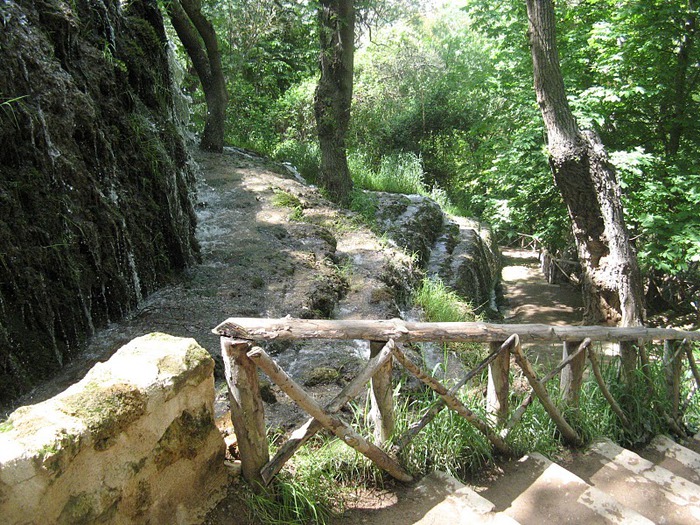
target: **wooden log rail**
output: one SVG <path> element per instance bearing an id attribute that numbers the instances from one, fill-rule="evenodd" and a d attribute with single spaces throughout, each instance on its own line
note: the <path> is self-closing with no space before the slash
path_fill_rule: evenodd
<path id="1" fill-rule="evenodd" d="M 392 339 L 396 342 L 503 342 L 516 332 L 522 343 L 562 343 L 566 341 L 581 341 L 589 337 L 592 341 L 613 342 L 644 340 L 648 341 L 679 340 L 700 341 L 700 331 L 695 332 L 672 329 L 639 327 L 575 326 L 556 326 L 537 324 L 495 324 L 479 322 L 451 323 L 406 322 L 400 319 L 386 320 L 317 320 L 286 318 L 278 319 L 230 318 L 215 328 L 214 333 L 226 337 L 256 341 L 316 339 L 386 341 Z"/>
<path id="2" fill-rule="evenodd" d="M 644 343 L 651 341 L 664 342 L 663 363 L 667 372 L 665 390 L 672 402 L 671 414 L 661 414 L 675 433 L 683 433 L 680 417 L 700 386 L 700 378 L 691 343 L 700 341 L 700 332 L 642 327 L 507 325 L 484 323 L 423 323 L 398 320 L 330 320 L 231 318 L 216 327 L 213 332 L 220 335 L 233 422 L 240 449 L 243 477 L 258 490 L 262 490 L 301 446 L 320 429 L 325 428 L 398 480 L 406 482 L 412 479 L 397 460 L 397 455 L 445 406 L 462 416 L 487 438 L 499 454 L 510 454 L 507 437 L 534 399 L 538 399 L 554 422 L 564 440 L 575 445 L 582 444 L 581 439 L 547 391 L 546 384 L 559 375 L 562 403 L 568 408 L 577 408 L 587 356 L 602 394 L 624 426 L 629 426 L 628 419 L 608 389 L 591 342 L 610 342 L 636 345 L 643 372 L 650 362 Z M 370 341 L 370 361 L 326 407 L 322 407 L 254 342 L 309 339 Z M 415 342 L 477 342 L 490 344 L 490 355 L 450 389 L 425 372 L 407 356 L 401 345 Z M 258 367 L 311 416 L 279 449 L 270 461 L 264 423 L 264 407 L 260 394 L 257 373 Z M 394 404 L 391 377 L 394 360 L 439 395 L 439 400 L 401 436 L 392 436 L 394 427 Z M 343 406 L 364 392 L 370 381 L 371 415 L 374 425 L 374 442 L 360 434 L 338 415 Z M 538 378 L 520 344 L 533 342 L 563 344 L 562 362 L 542 378 Z M 488 369 L 486 404 L 487 418 L 481 417 L 458 397 L 459 390 L 473 378 Z M 532 389 L 517 409 L 511 412 L 509 405 L 511 354 Z M 681 361 L 685 357 L 695 384 L 681 405 Z M 389 453 L 381 449 L 391 439 L 395 442 Z"/>

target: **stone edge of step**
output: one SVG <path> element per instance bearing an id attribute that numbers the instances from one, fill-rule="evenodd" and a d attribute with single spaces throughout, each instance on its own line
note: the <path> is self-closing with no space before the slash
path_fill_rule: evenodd
<path id="1" fill-rule="evenodd" d="M 555 462 L 538 453 L 528 455 L 538 463 L 538 467 L 543 469 L 538 479 L 545 475 L 552 480 L 556 480 L 562 483 L 575 483 L 586 487 L 583 493 L 577 498 L 577 502 L 591 510 L 611 523 L 633 525 L 653 525 L 653 522 L 632 509 L 623 505 L 612 496 L 594 486 L 592 486 L 574 473 Z M 527 455 L 521 461 L 526 460 Z"/>
<path id="2" fill-rule="evenodd" d="M 595 442 L 589 449 L 615 465 L 624 468 L 632 473 L 658 485 L 660 489 L 666 492 L 672 501 L 679 498 L 678 505 L 690 504 L 697 505 L 700 500 L 700 487 L 692 482 L 681 477 L 662 467 L 658 466 L 635 453 L 618 445 L 606 438 Z"/>
<path id="3" fill-rule="evenodd" d="M 495 512 L 495 505 L 472 489 L 445 472 L 435 471 L 425 477 L 416 485 L 416 489 L 419 493 L 428 490 L 427 485 L 434 483 L 442 484 L 453 490 L 439 503 L 428 512 L 418 523 L 435 523 L 441 512 L 448 511 L 452 514 L 456 511 L 459 517 L 455 524 L 465 523 L 474 524 L 509 525 L 520 525 L 514 519 L 504 514 Z"/>
<path id="4" fill-rule="evenodd" d="M 686 467 L 696 472 L 700 477 L 700 455 L 692 450 L 678 443 L 671 438 L 665 435 L 658 435 L 649 443 L 649 447 L 664 455 L 665 458 L 674 460 Z"/>

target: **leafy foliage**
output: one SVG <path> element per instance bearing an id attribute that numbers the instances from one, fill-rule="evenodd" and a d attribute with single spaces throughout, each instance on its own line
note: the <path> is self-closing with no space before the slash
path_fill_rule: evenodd
<path id="1" fill-rule="evenodd" d="M 505 242 L 518 232 L 536 236 L 550 251 L 565 250 L 572 243 L 568 216 L 551 178 L 545 147 L 545 135 L 532 87 L 532 72 L 527 40 L 525 7 L 522 2 L 467 0 L 462 8 L 449 4 L 430 10 L 416 0 L 380 0 L 357 3 L 359 15 L 352 122 L 348 143 L 355 182 L 360 188 L 432 194 L 458 213 L 486 219 Z M 557 2 L 559 54 L 571 105 L 581 126 L 599 132 L 620 175 L 627 222 L 637 245 L 643 269 L 659 281 L 700 282 L 700 226 L 697 212 L 700 165 L 700 121 L 695 117 L 700 111 L 700 46 L 697 40 L 697 12 L 684 0 L 597 0 L 590 2 Z M 317 76 L 317 50 L 314 3 L 293 1 L 207 0 L 204 5 L 220 36 L 231 97 L 227 137 L 231 143 L 265 152 L 295 165 L 310 183 L 318 178 L 319 154 L 312 103 Z M 196 126 L 202 117 L 203 100 L 194 83 L 184 84 L 194 102 Z"/>

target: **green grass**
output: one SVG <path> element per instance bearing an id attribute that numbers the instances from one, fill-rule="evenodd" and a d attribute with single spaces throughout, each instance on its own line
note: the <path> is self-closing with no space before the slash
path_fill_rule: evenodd
<path id="1" fill-rule="evenodd" d="M 350 209 L 358 214 L 364 224 L 373 229 L 376 225 L 376 215 L 378 208 L 378 197 L 372 193 L 356 188 L 352 190 Z"/>
<path id="2" fill-rule="evenodd" d="M 334 503 L 339 498 L 334 498 L 333 484 L 326 482 L 322 479 L 306 476 L 284 473 L 275 480 L 266 494 L 256 494 L 251 491 L 246 495 L 246 502 L 256 519 L 263 524 L 286 525 L 326 524 L 331 516 Z"/>
<path id="3" fill-rule="evenodd" d="M 273 205 L 279 207 L 288 208 L 292 211 L 289 216 L 289 221 L 302 221 L 304 217 L 303 211 L 304 205 L 298 197 L 286 191 L 279 189 L 274 189 L 274 194 L 272 200 Z"/>
<path id="4" fill-rule="evenodd" d="M 465 480 L 480 470 L 493 459 L 490 442 L 476 428 L 452 410 L 444 409 L 399 453 L 402 464 L 416 477 L 438 470 L 446 472 L 461 480 Z M 396 409 L 396 430 L 395 435 L 399 436 L 414 423 L 418 422 L 422 416 L 437 400 L 437 396 L 431 391 L 424 390 L 420 393 L 405 397 Z M 462 402 L 475 413 L 483 416 L 483 404 L 463 391 L 459 396 Z"/>
<path id="5" fill-rule="evenodd" d="M 449 288 L 438 278 L 432 277 L 424 279 L 415 291 L 412 298 L 414 304 L 422 309 L 425 320 L 431 322 L 472 322 L 478 319 L 471 304 L 465 301 L 454 291 Z M 450 352 L 457 354 L 465 368 L 471 369 L 487 355 L 487 345 L 479 343 L 455 342 L 443 344 L 443 352 L 447 361 Z"/>
<path id="6" fill-rule="evenodd" d="M 321 153 L 318 144 L 314 142 L 309 143 L 292 140 L 287 140 L 277 145 L 273 150 L 272 155 L 275 160 L 290 162 L 298 170 L 300 174 L 308 183 L 313 184 L 317 183 L 319 178 Z"/>
<path id="7" fill-rule="evenodd" d="M 450 289 L 438 278 L 425 278 L 413 295 L 413 302 L 423 310 L 427 320 L 435 322 L 457 322 L 472 321 L 476 320 L 476 316 L 471 305 L 460 297 L 457 293 Z"/>
<path id="8" fill-rule="evenodd" d="M 363 456 L 334 437 L 319 434 L 286 465 L 270 496 L 264 497 L 251 495 L 248 499 L 252 509 L 263 523 L 326 523 L 333 513 L 342 510 L 343 495 L 360 486 L 382 486 L 387 476 Z M 649 389 L 641 371 L 631 390 L 624 387 L 619 379 L 619 359 L 607 359 L 602 369 L 606 382 L 632 421 L 632 428 L 624 428 L 603 397 L 594 379 L 590 378 L 583 383 L 579 409 L 563 409 L 566 418 L 587 443 L 598 437 L 608 437 L 624 446 L 637 445 L 669 430 L 659 412 L 668 409 L 663 380 L 664 368 L 659 356 L 660 348 L 652 349 L 652 366 L 646 371 L 655 383 L 654 393 Z M 492 449 L 487 439 L 465 420 L 451 410 L 443 409 L 399 455 L 401 463 L 415 478 L 434 470 L 444 471 L 464 481 L 479 473 L 493 461 Z M 539 452 L 554 459 L 562 453 L 563 447 L 558 430 L 540 403 L 536 400 L 531 403 L 520 423 L 508 434 L 507 441 L 517 454 Z M 399 437 L 436 402 L 437 397 L 429 388 L 407 391 L 401 381 L 396 388 L 396 426 L 394 438 Z M 373 430 L 368 419 L 369 402 L 351 404 L 349 418 L 356 429 L 367 438 Z M 465 388 L 458 395 L 463 403 L 484 420 L 483 384 L 474 389 Z M 555 404 L 562 406 L 557 378 L 545 385 Z M 444 295 L 451 301 L 453 297 L 437 283 L 428 283 L 431 297 Z M 689 406 L 690 421 L 697 421 L 699 400 L 692 400 Z M 511 414 L 526 394 L 522 392 L 511 396 Z M 450 319 L 454 319 L 455 310 L 440 311 Z M 535 364 L 540 377 L 548 371 Z M 465 315 L 458 308 L 456 314 Z M 684 395 L 690 393 L 686 385 Z"/>
<path id="9" fill-rule="evenodd" d="M 424 175 L 421 158 L 412 153 L 400 153 L 383 156 L 378 169 L 373 169 L 366 155 L 358 151 L 348 156 L 348 162 L 354 184 L 357 188 L 374 191 L 381 191 L 393 193 L 429 195 L 429 192 L 424 182 Z"/>

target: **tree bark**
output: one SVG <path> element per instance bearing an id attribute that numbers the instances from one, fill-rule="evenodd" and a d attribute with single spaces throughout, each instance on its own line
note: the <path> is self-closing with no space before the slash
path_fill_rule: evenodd
<path id="1" fill-rule="evenodd" d="M 668 135 L 667 154 L 674 156 L 679 152 L 682 137 L 686 127 L 685 123 L 692 117 L 686 114 L 688 102 L 692 95 L 692 84 L 689 80 L 689 72 L 692 66 L 691 57 L 695 43 L 695 39 L 697 24 L 697 9 L 695 0 L 688 0 L 687 15 L 684 21 L 684 33 L 678 48 L 676 69 L 673 90 L 672 112 Z"/>
<path id="2" fill-rule="evenodd" d="M 318 135 L 321 152 L 320 183 L 333 201 L 348 204 L 352 186 L 352 182 L 347 163 L 345 140 L 349 124 L 353 85 L 354 39 L 355 14 L 353 0 L 320 0 L 318 11 L 318 18 L 320 42 L 320 64 L 321 76 L 315 93 L 314 106 Z"/>
<path id="3" fill-rule="evenodd" d="M 594 132 L 580 130 L 568 104 L 556 46 L 554 6 L 551 0 L 527 0 L 530 39 L 533 62 L 535 91 L 548 134 L 549 162 L 557 185 L 567 206 L 580 261 L 583 269 L 584 325 L 617 323 L 623 326 L 637 326 L 643 323 L 644 317 L 642 280 L 635 253 L 625 226 L 619 185 L 602 143 Z"/>
<path id="4" fill-rule="evenodd" d="M 200 143 L 200 149 L 208 151 L 222 152 L 224 143 L 225 119 L 225 113 L 228 100 L 228 95 L 221 62 L 221 56 L 215 31 L 212 23 L 201 13 L 201 0 L 169 0 L 166 4 L 166 8 L 174 28 L 194 67 L 201 84 L 205 96 L 207 111 L 204 130 Z"/>

